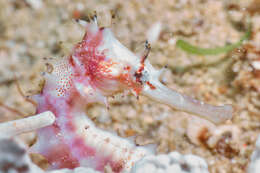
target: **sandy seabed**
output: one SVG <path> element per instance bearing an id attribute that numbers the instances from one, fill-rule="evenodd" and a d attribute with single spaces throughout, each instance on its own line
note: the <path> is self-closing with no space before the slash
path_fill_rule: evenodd
<path id="1" fill-rule="evenodd" d="M 205 121 L 188 114 L 173 110 L 167 106 L 156 103 L 143 96 L 138 100 L 133 95 L 119 95 L 109 99 L 110 108 L 108 111 L 104 105 L 92 105 L 86 111 L 99 127 L 117 132 L 119 136 L 127 137 L 136 135 L 136 143 L 140 145 L 151 143 L 157 144 L 157 153 L 168 153 L 172 151 L 177 151 L 184 154 L 192 153 L 202 157 L 207 161 L 210 173 L 241 173 L 246 171 L 255 142 L 260 131 L 260 69 L 259 65 L 260 61 L 260 0 L 253 0 L 163 0 L 124 0 L 102 0 L 98 1 L 90 0 L 77 0 L 73 1 L 65 0 L 0 0 L 0 101 L 27 116 L 34 114 L 35 108 L 29 103 L 25 102 L 17 90 L 14 77 L 15 74 L 26 96 L 39 92 L 42 81 L 41 73 L 46 68 L 42 60 L 45 57 L 61 57 L 68 54 L 71 47 L 83 36 L 84 30 L 72 20 L 78 18 L 85 20 L 90 13 L 96 10 L 98 13 L 100 26 L 107 26 L 111 26 L 115 35 L 128 48 L 137 53 L 143 50 L 148 31 L 160 22 L 161 28 L 159 38 L 152 45 L 152 49 L 148 59 L 158 69 L 168 65 L 160 80 L 169 87 L 208 103 L 216 105 L 227 104 L 232 104 L 236 110 L 233 119 L 220 127 L 224 132 L 217 138 L 215 142 L 209 141 L 211 134 L 200 129 L 206 129 L 199 122 Z M 183 39 L 192 44 L 207 48 L 213 48 L 238 41 L 246 31 L 248 17 L 252 23 L 252 37 L 240 47 L 231 52 L 213 56 L 201 55 L 191 55 L 175 46 L 178 39 Z M 3 107 L 0 111 L 0 122 L 20 118 L 19 113 L 8 110 Z M 112 25 L 110 19 L 110 9 L 115 12 L 116 17 Z M 30 135 L 20 137 L 29 143 L 33 141 Z M 191 134 L 193 130 L 195 134 Z"/>

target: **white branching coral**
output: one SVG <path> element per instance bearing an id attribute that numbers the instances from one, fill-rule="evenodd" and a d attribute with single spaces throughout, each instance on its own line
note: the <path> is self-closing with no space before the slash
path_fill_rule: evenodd
<path id="1" fill-rule="evenodd" d="M 209 173 L 207 164 L 204 159 L 194 155 L 181 155 L 180 153 L 176 152 L 172 152 L 167 155 L 149 156 L 144 157 L 143 159 L 137 162 L 134 166 L 131 171 L 131 173 Z"/>

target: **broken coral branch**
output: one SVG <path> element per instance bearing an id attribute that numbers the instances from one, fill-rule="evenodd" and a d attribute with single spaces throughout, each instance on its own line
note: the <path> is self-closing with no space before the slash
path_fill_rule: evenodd
<path id="1" fill-rule="evenodd" d="M 54 123 L 55 119 L 55 117 L 52 112 L 48 111 L 41 113 L 34 116 L 32 116 L 25 118 L 11 121 L 2 123 L 0 123 L 0 134 L 7 136 L 13 136 L 32 131 L 36 130 L 40 128 L 45 127 Z"/>

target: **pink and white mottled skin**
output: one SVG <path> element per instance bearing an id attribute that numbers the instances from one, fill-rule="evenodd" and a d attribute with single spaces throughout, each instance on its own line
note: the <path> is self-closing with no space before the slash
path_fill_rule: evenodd
<path id="1" fill-rule="evenodd" d="M 50 165 L 48 169 L 65 168 L 74 168 L 80 166 L 91 167 L 100 171 L 104 171 L 104 167 L 109 164 L 114 172 L 126 172 L 130 170 L 133 164 L 144 156 L 153 153 L 149 147 L 136 147 L 134 143 L 130 141 L 96 128 L 92 122 L 85 114 L 85 106 L 90 103 L 99 102 L 107 104 L 106 97 L 122 92 L 129 89 L 137 95 L 143 94 L 178 109 L 196 114 L 215 123 L 220 123 L 232 117 L 232 107 L 228 106 L 213 106 L 197 101 L 167 88 L 159 82 L 160 70 L 155 70 L 150 63 L 146 60 L 149 50 L 148 44 L 143 57 L 138 57 L 121 44 L 113 35 L 109 28 L 99 28 L 95 21 L 88 23 L 82 22 L 86 29 L 86 33 L 81 41 L 73 48 L 72 52 L 68 57 L 57 60 L 50 60 L 51 66 L 50 71 L 44 75 L 45 79 L 45 84 L 41 93 L 32 98 L 38 103 L 37 112 L 52 111 L 56 117 L 56 122 L 52 125 L 38 130 L 38 139 L 35 145 L 31 148 L 31 152 L 39 153 L 46 157 Z"/>

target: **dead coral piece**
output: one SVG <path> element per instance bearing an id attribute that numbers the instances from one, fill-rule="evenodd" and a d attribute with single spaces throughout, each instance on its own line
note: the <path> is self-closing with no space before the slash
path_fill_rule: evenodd
<path id="1" fill-rule="evenodd" d="M 215 125 L 208 121 L 200 118 L 194 117 L 193 117 L 189 119 L 187 127 L 187 132 L 186 132 L 188 137 L 193 144 L 198 145 L 205 145 L 209 137 L 215 129 L 216 127 Z"/>
<path id="2" fill-rule="evenodd" d="M 40 114 L 26 118 L 11 121 L 2 123 L 0 125 L 0 134 L 2 134 L 8 136 L 14 136 L 23 133 L 29 132 L 46 126 L 50 125 L 55 122 L 55 117 L 51 112 L 47 111 Z"/>
<path id="3" fill-rule="evenodd" d="M 239 137 L 241 133 L 240 129 L 236 126 L 234 125 L 223 125 L 216 128 L 212 135 L 207 142 L 209 148 L 213 149 L 218 153 L 223 155 L 228 158 L 232 158 L 239 153 Z"/>
<path id="4" fill-rule="evenodd" d="M 173 152 L 167 155 L 149 156 L 145 157 L 141 160 L 137 162 L 134 166 L 131 171 L 131 173 L 152 173 L 150 172 L 157 173 L 162 173 L 160 172 L 169 173 L 198 173 L 196 172 L 203 173 L 209 173 L 207 164 L 204 159 L 194 155 L 181 155 L 181 154 L 177 152 Z"/>
<path id="5" fill-rule="evenodd" d="M 189 120 L 187 130 L 187 135 L 191 142 L 196 145 L 203 146 L 214 152 L 218 153 L 228 158 L 232 158 L 239 153 L 239 137 L 241 133 L 240 129 L 237 126 L 233 125 L 222 125 L 217 127 L 210 123 L 205 120 L 203 120 L 193 118 L 193 119 Z"/>

